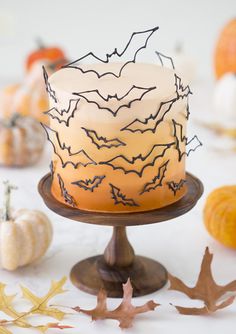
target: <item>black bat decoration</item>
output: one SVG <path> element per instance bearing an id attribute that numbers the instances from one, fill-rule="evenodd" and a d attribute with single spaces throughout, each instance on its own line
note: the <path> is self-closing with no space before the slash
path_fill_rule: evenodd
<path id="1" fill-rule="evenodd" d="M 56 104 L 58 101 L 56 96 L 56 92 L 51 88 L 51 86 L 48 81 L 48 75 L 44 66 L 42 66 L 43 70 L 43 75 L 45 83 L 46 89 L 46 90 L 51 98 L 53 99 Z"/>
<path id="2" fill-rule="evenodd" d="M 83 149 L 80 150 L 75 152 L 71 152 L 71 147 L 66 145 L 65 143 L 61 143 L 58 132 L 45 125 L 41 123 L 43 127 L 46 132 L 47 138 L 51 143 L 53 147 L 54 152 L 59 158 L 61 162 L 63 168 L 64 168 L 69 164 L 70 164 L 75 168 L 76 168 L 80 165 L 86 167 L 86 166 L 91 164 L 96 165 L 97 163 L 92 159 L 89 156 Z M 65 160 L 64 161 L 60 154 L 61 150 L 62 151 L 67 154 L 65 155 L 67 156 Z"/>
<path id="3" fill-rule="evenodd" d="M 138 132 L 145 133 L 143 132 L 150 131 L 154 133 L 155 133 L 156 130 L 158 125 L 163 121 L 165 116 L 171 109 L 173 105 L 177 100 L 177 98 L 164 102 L 161 102 L 161 103 L 157 110 L 155 114 L 151 114 L 150 116 L 146 118 L 142 121 L 141 120 L 137 118 L 133 121 L 121 129 L 120 131 L 129 131 L 133 133 Z"/>
<path id="4" fill-rule="evenodd" d="M 126 146 L 126 144 L 119 139 L 118 138 L 108 139 L 107 138 L 102 136 L 98 136 L 97 132 L 94 130 L 87 129 L 83 127 L 81 127 L 86 133 L 86 135 L 90 138 L 92 142 L 98 149 L 105 148 L 109 148 L 109 149 L 114 147 L 116 148 L 120 146 Z"/>
<path id="5" fill-rule="evenodd" d="M 169 188 L 174 194 L 174 196 L 176 195 L 177 191 L 179 191 L 183 186 L 186 182 L 186 180 L 182 179 L 178 182 L 177 182 L 172 181 L 166 182 Z"/>
<path id="6" fill-rule="evenodd" d="M 173 121 L 174 131 L 174 136 L 176 140 L 175 145 L 176 148 L 178 152 L 178 160 L 181 161 L 181 160 L 184 155 L 189 156 L 190 153 L 195 151 L 198 147 L 202 146 L 202 144 L 200 140 L 198 139 L 197 135 L 194 135 L 190 140 L 185 136 L 183 134 L 183 125 L 179 123 L 177 123 L 173 118 L 172 123 Z M 187 151 L 185 150 L 188 149 Z"/>
<path id="7" fill-rule="evenodd" d="M 122 191 L 117 187 L 110 183 L 109 184 L 111 188 L 112 199 L 114 200 L 114 204 L 116 205 L 121 204 L 125 206 L 140 206 L 134 200 L 130 198 L 126 198 L 126 196 L 120 192 Z"/>
<path id="8" fill-rule="evenodd" d="M 175 145 L 175 141 L 171 143 L 165 144 L 157 144 L 153 145 L 152 149 L 147 154 L 143 156 L 141 153 L 137 156 L 133 157 L 130 159 L 123 155 L 118 155 L 111 159 L 107 161 L 99 162 L 100 163 L 98 164 L 111 166 L 114 170 L 121 170 L 126 174 L 130 173 L 134 173 L 141 177 L 145 169 L 150 166 L 154 166 L 155 163 L 157 159 L 164 156 L 166 151 L 167 150 L 174 145 Z M 140 170 L 132 169 L 130 169 L 130 166 L 135 164 L 136 160 L 140 163 L 141 160 L 143 162 L 147 160 L 150 156 L 151 157 L 148 163 L 144 164 Z M 157 153 L 154 151 L 158 151 Z"/>
<path id="9" fill-rule="evenodd" d="M 175 79 L 175 83 L 177 98 L 182 98 L 182 99 L 186 97 L 186 98 L 191 94 L 193 93 L 191 91 L 189 85 L 185 86 L 183 86 L 182 82 L 180 77 L 175 74 L 174 73 Z"/>
<path id="10" fill-rule="evenodd" d="M 90 52 L 76 60 L 62 67 L 65 68 L 74 68 L 84 73 L 92 72 L 99 78 L 100 78 L 106 75 L 112 75 L 118 78 L 120 77 L 123 70 L 125 66 L 126 66 L 130 63 L 135 63 L 137 55 L 141 50 L 146 48 L 148 43 L 149 38 L 153 35 L 153 33 L 159 29 L 159 27 L 154 27 L 154 28 L 139 32 L 134 32 L 128 42 L 124 49 L 120 52 L 115 48 L 113 52 L 106 55 L 105 60 L 97 56 L 92 52 Z M 77 63 L 87 59 L 91 58 L 89 63 L 93 63 L 98 61 L 104 63 L 109 63 L 111 58 L 114 62 L 113 58 L 118 57 L 118 62 L 123 62 L 125 61 L 121 58 L 131 49 L 133 55 L 131 60 L 124 63 L 119 70 L 119 73 L 116 73 L 109 71 L 101 74 L 96 71 L 92 69 L 86 70 L 82 69 Z M 138 41 L 138 49 L 134 44 L 135 36 Z M 145 37 L 143 42 L 142 37 Z"/>
<path id="11" fill-rule="evenodd" d="M 167 60 L 172 68 L 173 69 L 175 69 L 174 63 L 172 58 L 169 56 L 167 56 L 157 51 L 155 51 L 156 54 L 159 59 L 160 62 L 162 67 L 166 66 L 164 64 L 164 62 Z"/>
<path id="12" fill-rule="evenodd" d="M 75 99 L 77 100 L 71 99 L 69 103 L 69 105 L 68 109 L 62 109 L 61 112 L 58 108 L 54 107 L 45 112 L 44 113 L 44 114 L 49 115 L 52 119 L 56 119 L 59 123 L 64 123 L 68 128 L 69 126 L 70 120 L 74 117 L 75 113 L 78 109 L 78 104 L 80 100 L 81 99 Z M 75 102 L 75 104 L 73 109 L 70 113 L 70 109 L 73 102 Z M 63 119 L 60 117 L 63 116 L 64 112 L 67 116 L 67 118 Z M 59 114 L 60 116 L 57 116 L 56 114 Z M 68 115 L 69 113 L 69 117 Z"/>
<path id="13" fill-rule="evenodd" d="M 76 202 L 72 196 L 70 195 L 65 187 L 64 182 L 62 178 L 59 173 L 57 175 L 59 183 L 60 188 L 61 190 L 61 194 L 63 197 L 66 203 L 67 203 L 73 206 L 74 207 L 76 207 Z"/>
<path id="14" fill-rule="evenodd" d="M 76 185 L 85 190 L 89 190 L 89 191 L 93 192 L 93 190 L 99 186 L 102 182 L 105 177 L 105 175 L 101 175 L 103 176 L 95 176 L 93 179 L 79 180 L 71 183 L 74 185 Z"/>
<path id="15" fill-rule="evenodd" d="M 167 170 L 167 166 L 169 162 L 169 160 L 167 161 L 161 165 L 158 169 L 157 175 L 152 179 L 152 181 L 145 184 L 140 194 L 141 195 L 146 192 L 151 192 L 149 191 L 154 190 L 158 187 L 160 187 L 162 186 L 162 182 L 165 176 L 166 170 Z"/>
<path id="16" fill-rule="evenodd" d="M 54 163 L 55 162 L 51 161 L 49 166 L 51 177 L 52 181 L 53 179 L 55 171 L 54 164 Z"/>
<path id="17" fill-rule="evenodd" d="M 95 90 L 91 90 L 79 92 L 73 92 L 73 94 L 80 97 L 80 98 L 84 98 L 88 103 L 92 103 L 96 104 L 99 109 L 103 109 L 107 110 L 115 117 L 120 109 L 123 108 L 130 108 L 133 102 L 137 101 L 141 101 L 144 95 L 157 88 L 155 87 L 150 87 L 148 88 L 140 87 L 133 85 L 125 94 L 119 97 L 118 98 L 117 94 L 113 95 L 108 95 L 104 97 L 97 89 Z M 127 103 L 127 99 L 124 105 L 123 102 L 122 100 L 126 98 L 134 89 L 138 92 L 142 91 L 141 95 L 140 95 L 136 98 L 128 102 Z M 114 110 L 113 110 L 106 106 L 111 99 L 115 99 L 119 103 L 121 100 L 121 104 Z M 99 97 L 99 102 L 93 99 L 95 93 L 95 97 Z M 101 105 L 100 101 L 105 101 L 105 106 Z"/>

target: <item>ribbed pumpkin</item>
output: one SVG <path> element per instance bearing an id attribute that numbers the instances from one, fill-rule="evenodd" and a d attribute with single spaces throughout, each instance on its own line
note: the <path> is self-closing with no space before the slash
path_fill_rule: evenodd
<path id="1" fill-rule="evenodd" d="M 32 67 L 29 73 L 27 73 L 25 78 L 21 84 L 13 84 L 6 87 L 1 90 L 0 95 L 0 108 L 2 117 L 8 117 L 16 112 L 22 115 L 34 117 L 36 119 L 41 122 L 48 123 L 48 118 L 43 112 L 49 109 L 48 99 L 45 88 L 42 71 L 42 63 L 35 63 Z"/>
<path id="2" fill-rule="evenodd" d="M 0 222 L 0 263 L 2 268 L 9 270 L 13 270 L 31 263 L 42 257 L 50 245 L 52 238 L 52 227 L 50 222 L 46 215 L 39 211 L 35 210 L 29 210 L 25 209 L 19 210 L 12 214 L 10 212 L 10 193 L 13 188 L 7 181 L 5 184 L 5 201 L 2 213 L 2 218 Z"/>
<path id="3" fill-rule="evenodd" d="M 0 165 L 7 166 L 14 166 L 21 167 L 33 164 L 37 162 L 41 155 L 44 147 L 45 141 L 45 135 L 43 130 L 40 124 L 34 119 L 30 117 L 26 117 L 16 114 L 9 119 L 0 120 Z"/>
<path id="4" fill-rule="evenodd" d="M 215 51 L 215 70 L 216 78 L 220 78 L 223 74 L 230 72 L 236 73 L 236 18 L 232 20 L 224 27 L 224 28 L 221 33 L 218 40 Z"/>
<path id="5" fill-rule="evenodd" d="M 208 231 L 213 237 L 224 245 L 229 247 L 236 248 L 236 186 L 235 185 L 231 186 L 224 186 L 220 188 L 215 189 L 208 197 L 205 204 L 204 211 L 204 223 Z"/>

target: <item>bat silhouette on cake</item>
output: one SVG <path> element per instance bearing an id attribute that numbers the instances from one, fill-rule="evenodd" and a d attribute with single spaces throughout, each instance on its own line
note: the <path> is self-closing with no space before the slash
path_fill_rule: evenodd
<path id="1" fill-rule="evenodd" d="M 46 90 L 51 98 L 53 99 L 55 103 L 59 102 L 57 101 L 56 92 L 52 89 L 50 84 L 48 80 L 48 75 L 46 70 L 44 66 L 42 66 L 43 70 L 43 75 L 45 83 Z"/>
<path id="2" fill-rule="evenodd" d="M 179 123 L 178 123 L 173 119 L 172 121 L 174 129 L 174 136 L 176 141 L 175 142 L 175 146 L 178 152 L 178 160 L 181 161 L 181 160 L 184 155 L 189 156 L 190 153 L 195 151 L 198 147 L 202 146 L 202 144 L 200 140 L 198 139 L 197 135 L 195 135 L 190 139 L 184 135 L 183 134 L 183 125 Z"/>
<path id="3" fill-rule="evenodd" d="M 58 172 L 57 175 L 58 179 L 61 192 L 61 196 L 64 198 L 65 202 L 73 206 L 73 207 L 77 207 L 75 206 L 77 205 L 75 200 L 74 200 L 73 196 L 70 195 L 65 187 L 64 182 L 62 178 Z"/>
<path id="4" fill-rule="evenodd" d="M 183 179 L 182 179 L 178 182 L 171 181 L 167 182 L 166 182 L 169 188 L 174 194 L 174 196 L 176 195 L 177 191 L 179 191 L 187 181 Z"/>
<path id="5" fill-rule="evenodd" d="M 73 182 L 70 183 L 72 184 L 84 189 L 84 190 L 88 190 L 92 192 L 94 191 L 94 189 L 98 187 L 102 182 L 105 177 L 105 175 L 100 175 L 102 176 L 96 176 L 92 179 L 80 180 Z"/>
<path id="6" fill-rule="evenodd" d="M 121 189 L 117 187 L 110 183 L 109 184 L 111 188 L 112 199 L 114 200 L 114 204 L 116 205 L 121 204 L 125 206 L 140 206 L 134 200 L 130 198 L 126 198 L 126 194 L 125 196 L 121 191 Z"/>
<path id="7" fill-rule="evenodd" d="M 51 161 L 49 166 L 51 177 L 52 181 L 53 180 L 55 171 L 54 163 L 55 162 Z"/>
<path id="8" fill-rule="evenodd" d="M 104 96 L 97 90 L 98 89 L 79 92 L 73 92 L 73 95 L 75 95 L 86 100 L 88 103 L 92 103 L 96 105 L 99 109 L 103 109 L 107 110 L 115 117 L 121 108 L 130 108 L 132 104 L 133 103 L 137 101 L 141 101 L 144 96 L 151 91 L 157 88 L 155 87 L 148 87 L 150 88 L 141 87 L 133 85 L 126 93 L 120 96 L 116 95 L 118 94 Z M 114 111 L 109 107 L 108 107 L 110 104 L 110 100 L 113 100 L 113 105 L 114 103 L 114 99 L 116 103 L 117 101 L 117 106 Z M 129 95 L 133 92 L 137 92 L 137 97 L 129 101 Z"/>
<path id="9" fill-rule="evenodd" d="M 165 155 L 166 151 L 174 145 L 175 145 L 175 141 L 167 144 L 157 144 L 153 145 L 152 149 L 145 155 L 142 155 L 141 153 L 137 156 L 131 158 L 127 158 L 127 157 L 121 154 L 116 156 L 110 160 L 106 161 L 99 162 L 99 164 L 104 165 L 110 166 L 111 167 L 115 170 L 121 170 L 126 174 L 130 173 L 134 173 L 141 177 L 145 169 L 150 166 L 154 166 L 154 165 L 156 161 L 157 160 Z M 135 169 L 136 165 L 135 167 L 136 162 L 138 162 L 139 166 Z M 144 162 L 143 163 L 140 169 L 140 163 L 140 162 Z"/>
<path id="10" fill-rule="evenodd" d="M 174 74 L 175 78 L 175 82 L 176 92 L 178 98 L 182 98 L 182 99 L 186 97 L 186 98 L 191 94 L 193 93 L 191 91 L 189 85 L 185 86 L 182 83 L 182 81 L 180 77 L 176 75 L 176 73 Z"/>
<path id="11" fill-rule="evenodd" d="M 121 131 L 129 131 L 133 133 L 138 132 L 145 133 L 143 132 L 150 131 L 154 133 L 155 133 L 157 126 L 163 121 L 166 114 L 171 110 L 172 106 L 176 101 L 177 99 L 175 98 L 169 101 L 163 102 L 162 102 L 155 113 L 149 116 L 143 120 L 143 121 L 137 118 L 127 125 L 120 130 Z"/>
<path id="12" fill-rule="evenodd" d="M 151 180 L 151 182 L 146 183 L 143 188 L 139 195 L 141 195 L 146 192 L 149 192 L 156 189 L 157 187 L 161 187 L 162 186 L 162 182 L 165 177 L 165 174 L 167 170 L 167 165 L 168 167 L 169 160 L 166 161 L 166 162 L 161 165 L 158 169 L 157 175 Z"/>
<path id="13" fill-rule="evenodd" d="M 49 116 L 53 119 L 55 119 L 60 123 L 64 123 L 68 128 L 71 119 L 74 118 L 75 113 L 78 109 L 78 104 L 80 100 L 81 99 L 72 99 L 69 101 L 69 105 L 67 109 L 61 109 L 61 110 L 56 107 L 54 107 L 43 113 Z M 63 116 L 65 113 L 66 117 Z M 63 117 L 65 118 L 62 118 Z"/>
<path id="14" fill-rule="evenodd" d="M 99 149 L 104 148 L 108 148 L 108 149 L 112 148 L 116 148 L 122 146 L 126 146 L 126 144 L 119 139 L 118 138 L 108 139 L 107 138 L 103 136 L 99 136 L 95 130 L 92 130 L 81 127 L 85 132 L 87 136 L 91 139 L 92 143 Z"/>
<path id="15" fill-rule="evenodd" d="M 96 165 L 97 163 L 91 158 L 89 156 L 83 149 L 73 152 L 71 150 L 71 146 L 67 146 L 66 144 L 61 142 L 58 132 L 45 125 L 41 123 L 43 127 L 46 132 L 47 138 L 51 143 L 53 147 L 54 152 L 59 158 L 61 162 L 63 168 L 70 164 L 76 169 L 79 165 L 86 167 L 86 166 L 91 164 Z M 63 159 L 61 155 L 62 151 L 64 153 L 64 157 Z"/>
<path id="16" fill-rule="evenodd" d="M 165 65 L 166 61 L 170 64 L 167 64 L 167 67 L 169 67 L 173 69 L 175 69 L 174 63 L 172 58 L 170 56 L 164 55 L 165 54 L 158 52 L 160 51 L 155 51 L 156 54 L 159 59 L 160 63 L 162 67 L 166 67 Z"/>
<path id="17" fill-rule="evenodd" d="M 110 54 L 106 54 L 105 58 L 101 58 L 96 55 L 92 52 L 88 53 L 74 61 L 68 64 L 63 66 L 63 68 L 74 68 L 84 73 L 89 73 L 87 72 L 93 73 L 99 78 L 104 77 L 102 76 L 110 75 L 114 76 L 118 78 L 120 77 L 124 68 L 130 63 L 136 63 L 136 58 L 138 54 L 141 50 L 146 48 L 149 40 L 152 35 L 160 28 L 155 26 L 154 28 L 138 32 L 133 32 L 128 42 L 122 51 L 119 52 L 116 47 Z M 93 69 L 86 70 L 79 66 L 79 63 L 85 60 L 89 63 L 100 62 L 105 63 L 109 63 L 110 61 L 115 62 L 121 62 L 121 67 L 117 73 L 109 71 L 102 73 L 100 73 Z M 132 53 L 131 59 L 125 62 L 125 58 L 127 53 Z"/>

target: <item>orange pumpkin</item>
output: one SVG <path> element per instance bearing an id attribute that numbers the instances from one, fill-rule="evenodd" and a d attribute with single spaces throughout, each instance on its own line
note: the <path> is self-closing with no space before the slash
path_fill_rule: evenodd
<path id="1" fill-rule="evenodd" d="M 26 74 L 24 81 L 20 84 L 13 84 L 2 89 L 0 93 L 0 101 L 1 117 L 8 117 L 16 112 L 24 116 L 31 116 L 41 122 L 48 122 L 48 118 L 43 112 L 49 109 L 48 99 L 45 88 L 42 71 L 42 63 L 35 63 L 32 67 L 29 73 Z"/>
<path id="2" fill-rule="evenodd" d="M 67 62 L 66 57 L 62 49 L 58 47 L 46 47 L 39 41 L 38 40 L 39 47 L 35 50 L 27 57 L 26 62 L 26 70 L 29 71 L 34 63 L 43 61 L 44 62 L 49 62 L 53 70 L 57 70 L 58 69 Z"/>
<path id="3" fill-rule="evenodd" d="M 230 72 L 236 72 L 236 18 L 232 20 L 224 27 L 224 28 L 221 33 L 218 40 L 215 51 L 215 69 L 216 79 L 220 78 L 223 74 Z"/>
<path id="4" fill-rule="evenodd" d="M 213 237 L 224 245 L 229 247 L 236 248 L 236 186 L 234 185 L 232 186 L 224 186 L 220 188 L 215 189 L 208 197 L 204 209 L 204 223 L 208 231 Z"/>

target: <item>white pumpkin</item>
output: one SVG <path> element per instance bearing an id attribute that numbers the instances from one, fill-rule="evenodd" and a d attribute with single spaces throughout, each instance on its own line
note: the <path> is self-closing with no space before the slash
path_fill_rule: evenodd
<path id="1" fill-rule="evenodd" d="M 52 238 L 52 227 L 50 222 L 46 215 L 39 211 L 33 210 L 21 209 L 10 215 L 10 195 L 11 191 L 15 187 L 10 186 L 8 182 L 5 185 L 5 204 L 3 210 L 3 217 L 0 223 L 0 256 L 2 269 L 13 270 L 31 263 L 42 257 L 50 245 Z"/>
<path id="2" fill-rule="evenodd" d="M 217 120 L 222 121 L 231 125 L 232 126 L 231 122 L 232 122 L 236 123 L 236 73 L 228 73 L 224 75 L 216 82 L 213 98 L 213 105 L 217 119 Z"/>

